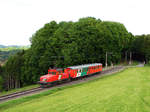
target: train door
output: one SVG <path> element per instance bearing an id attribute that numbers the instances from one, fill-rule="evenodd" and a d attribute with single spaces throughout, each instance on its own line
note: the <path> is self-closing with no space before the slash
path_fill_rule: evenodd
<path id="1" fill-rule="evenodd" d="M 87 75 L 87 68 L 83 68 L 82 71 L 81 76 Z"/>
<path id="2" fill-rule="evenodd" d="M 82 76 L 81 75 L 82 69 L 78 69 L 77 76 L 78 77 Z"/>
<path id="3" fill-rule="evenodd" d="M 57 71 L 56 74 L 58 78 L 58 80 L 59 80 L 63 79 L 62 72 L 63 71 Z"/>

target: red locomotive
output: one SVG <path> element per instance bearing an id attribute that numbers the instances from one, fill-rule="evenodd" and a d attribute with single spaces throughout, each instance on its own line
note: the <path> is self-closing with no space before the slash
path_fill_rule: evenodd
<path id="1" fill-rule="evenodd" d="M 68 67 L 63 70 L 64 69 L 50 69 L 48 70 L 48 74 L 40 77 L 40 81 L 37 82 L 42 86 L 45 86 L 53 84 L 53 83 L 65 80 L 70 80 L 70 79 L 84 76 L 89 75 L 102 71 L 102 64 L 100 63 L 95 63 L 93 64 L 89 64 L 74 66 Z"/>

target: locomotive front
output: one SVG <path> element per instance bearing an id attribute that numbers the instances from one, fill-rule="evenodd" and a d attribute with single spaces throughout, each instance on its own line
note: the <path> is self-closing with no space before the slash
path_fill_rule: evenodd
<path id="1" fill-rule="evenodd" d="M 40 77 L 40 81 L 37 82 L 42 86 L 46 85 L 50 85 L 56 81 L 57 81 L 58 77 L 57 79 L 58 75 L 57 77 L 57 70 L 53 69 L 49 69 L 51 70 L 48 70 L 48 74 L 45 75 Z"/>

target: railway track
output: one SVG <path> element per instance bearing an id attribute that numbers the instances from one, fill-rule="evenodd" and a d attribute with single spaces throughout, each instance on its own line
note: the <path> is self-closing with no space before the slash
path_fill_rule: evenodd
<path id="1" fill-rule="evenodd" d="M 38 91 L 40 91 L 44 89 L 45 88 L 36 87 L 38 88 L 34 88 L 32 89 L 19 92 L 17 92 L 10 94 L 2 96 L 0 96 L 0 102 L 6 101 L 10 99 L 15 98 L 29 94 L 34 93 Z"/>
<path id="2" fill-rule="evenodd" d="M 118 72 L 124 69 L 126 67 L 120 66 L 115 67 L 106 69 L 100 73 L 93 75 L 82 78 L 75 79 L 70 82 L 66 82 L 59 84 L 57 84 L 57 85 L 46 88 L 41 88 L 39 87 L 24 91 L 20 92 L 17 92 L 10 94 L 2 96 L 0 96 L 0 103 L 5 102 L 3 101 L 7 101 L 13 99 L 19 98 L 19 97 L 28 95 L 41 92 L 42 91 L 50 89 L 64 86 L 69 85 L 75 84 L 88 81 L 88 80 L 92 80 L 102 76 L 111 74 L 117 72 Z"/>

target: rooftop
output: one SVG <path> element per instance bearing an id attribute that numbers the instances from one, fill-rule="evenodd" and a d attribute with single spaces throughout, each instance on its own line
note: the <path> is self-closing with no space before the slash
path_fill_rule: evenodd
<path id="1" fill-rule="evenodd" d="M 74 66 L 67 67 L 67 68 L 76 69 L 81 68 L 85 68 L 93 66 L 103 65 L 100 63 L 95 63 L 93 64 L 86 64 Z"/>

